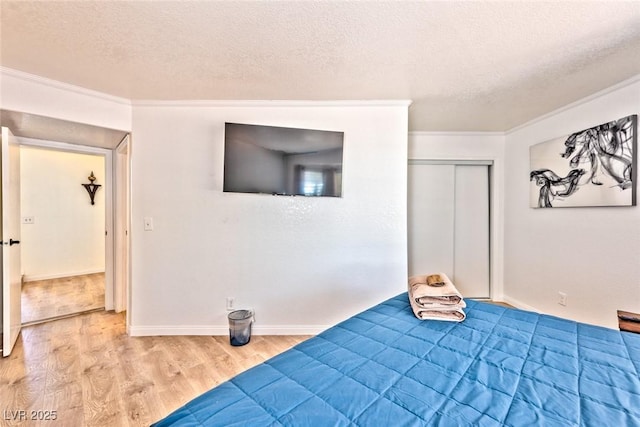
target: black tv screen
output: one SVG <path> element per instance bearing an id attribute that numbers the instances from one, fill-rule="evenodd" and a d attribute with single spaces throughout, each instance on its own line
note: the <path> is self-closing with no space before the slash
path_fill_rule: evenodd
<path id="1" fill-rule="evenodd" d="M 341 197 L 342 192 L 343 132 L 232 123 L 225 123 L 224 179 L 223 192 L 262 193 L 277 195 L 289 195 Z"/>

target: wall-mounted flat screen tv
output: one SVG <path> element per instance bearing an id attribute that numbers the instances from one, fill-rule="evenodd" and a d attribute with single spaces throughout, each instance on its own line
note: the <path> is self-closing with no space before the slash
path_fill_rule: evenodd
<path id="1" fill-rule="evenodd" d="M 276 195 L 288 195 L 341 197 L 342 193 L 343 132 L 232 123 L 225 123 L 224 179 L 223 192 L 260 193 Z"/>

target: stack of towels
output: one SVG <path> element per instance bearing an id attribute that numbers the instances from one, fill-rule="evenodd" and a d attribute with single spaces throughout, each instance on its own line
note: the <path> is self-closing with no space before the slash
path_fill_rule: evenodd
<path id="1" fill-rule="evenodd" d="M 464 320 L 466 315 L 463 309 L 467 306 L 462 296 L 447 276 L 443 273 L 437 273 L 437 274 L 413 276 L 409 278 L 408 285 L 408 293 L 411 306 L 416 317 L 422 320 L 438 320 L 460 322 Z"/>

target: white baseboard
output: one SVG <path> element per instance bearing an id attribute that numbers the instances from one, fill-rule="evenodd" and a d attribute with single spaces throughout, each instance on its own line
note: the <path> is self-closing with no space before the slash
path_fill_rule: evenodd
<path id="1" fill-rule="evenodd" d="M 137 326 L 129 325 L 128 332 L 130 336 L 182 336 L 196 335 L 225 336 L 229 334 L 229 330 L 228 325 L 195 325 L 173 326 L 168 325 L 148 326 Z M 252 327 L 252 335 L 315 335 L 331 327 L 326 325 L 256 325 Z"/>
<path id="2" fill-rule="evenodd" d="M 96 270 L 90 270 L 71 272 L 51 274 L 31 275 L 23 274 L 23 282 L 31 282 L 35 281 L 56 279 L 84 275 L 101 273 L 105 273 L 105 269 L 100 269 Z"/>
<path id="3" fill-rule="evenodd" d="M 165 325 L 141 326 L 127 325 L 127 331 L 130 336 L 226 336 L 229 334 L 228 325 Z M 252 335 L 316 335 L 331 327 L 331 325 L 252 325 Z M 544 314 L 541 310 L 505 295 L 502 300 L 507 303 L 517 308 L 525 310 Z"/>
<path id="4" fill-rule="evenodd" d="M 259 325 L 252 328 L 252 332 L 256 335 L 316 335 L 331 327 L 330 325 L 288 325 L 270 326 L 268 325 L 260 326 Z"/>
<path id="5" fill-rule="evenodd" d="M 504 295 L 503 296 L 503 301 L 517 308 L 542 314 L 546 314 L 544 312 L 534 307 L 524 303 L 514 298 Z"/>

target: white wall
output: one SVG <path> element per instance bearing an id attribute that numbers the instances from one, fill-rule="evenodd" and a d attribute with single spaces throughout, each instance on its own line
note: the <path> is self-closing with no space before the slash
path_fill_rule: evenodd
<path id="1" fill-rule="evenodd" d="M 127 131 L 131 129 L 131 103 L 127 100 L 33 75 L 6 68 L 0 66 L 0 108 L 14 111 L 27 113 L 114 129 Z"/>
<path id="2" fill-rule="evenodd" d="M 0 109 L 22 112 L 108 128 L 127 131 L 131 130 L 131 102 L 127 100 L 14 70 L 4 67 L 0 67 Z M 105 297 L 107 308 L 110 303 L 109 295 L 111 291 L 107 286 Z"/>
<path id="3" fill-rule="evenodd" d="M 409 136 L 408 160 L 493 160 L 491 187 L 492 198 L 490 207 L 492 217 L 491 226 L 491 299 L 503 300 L 503 220 L 502 213 L 503 207 L 504 145 L 505 141 L 503 133 L 475 132 L 411 132 Z"/>
<path id="4" fill-rule="evenodd" d="M 589 323 L 617 328 L 616 309 L 640 312 L 640 207 L 541 209 L 529 209 L 529 146 L 632 114 L 640 113 L 640 75 L 636 78 L 510 132 L 506 136 L 505 201 L 505 293 L 515 305 L 528 306 L 544 312 Z M 568 294 L 568 303 L 565 308 L 557 303 L 559 290 Z"/>
<path id="5" fill-rule="evenodd" d="M 166 105 L 138 104 L 133 110 L 128 101 L 0 67 L 0 108 L 36 114 L 116 129 L 130 130 L 135 122 L 133 158 L 133 330 L 137 334 L 168 332 L 185 333 L 227 330 L 223 298 L 234 295 L 237 307 L 253 307 L 257 310 L 258 332 L 312 331 L 314 325 L 328 325 L 403 289 L 406 281 L 406 160 L 411 159 L 494 159 L 494 172 L 492 209 L 498 224 L 493 229 L 493 297 L 499 299 L 504 285 L 504 298 L 513 303 L 574 319 L 616 327 L 615 309 L 640 311 L 640 263 L 636 260 L 640 249 L 638 208 L 584 208 L 561 210 L 536 210 L 528 208 L 528 146 L 640 110 L 640 78 L 514 130 L 507 134 L 411 133 L 406 151 L 407 106 L 338 104 L 199 103 Z M 343 198 L 314 199 L 230 194 L 222 194 L 222 146 L 223 122 L 234 120 L 273 125 L 337 129 L 346 131 Z M 142 232 L 142 216 L 154 216 L 156 231 Z M 569 293 L 567 308 L 556 304 L 558 289 Z"/>
<path id="6" fill-rule="evenodd" d="M 238 308 L 255 308 L 256 314 L 254 333 L 314 333 L 406 289 L 406 213 L 407 103 L 268 103 L 231 103 L 191 104 L 174 103 L 134 105 L 133 111 L 132 244 L 132 334 L 228 334 L 225 297 L 234 297 Z M 222 193 L 224 121 L 291 127 L 344 131 L 343 198 L 314 198 Z M 142 231 L 145 216 L 154 217 L 155 231 Z"/>
<path id="7" fill-rule="evenodd" d="M 26 281 L 37 280 L 100 272 L 105 272 L 105 198 L 104 186 L 98 190 L 95 197 L 95 205 L 91 205 L 89 195 L 81 184 L 89 182 L 87 178 L 92 170 L 97 178 L 96 184 L 104 185 L 105 171 L 105 157 L 21 146 L 21 216 L 34 218 L 33 224 L 21 224 L 21 239 L 22 269 Z"/>

